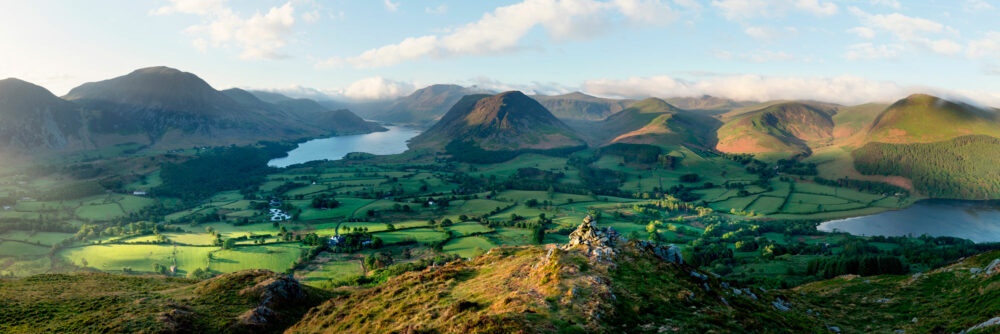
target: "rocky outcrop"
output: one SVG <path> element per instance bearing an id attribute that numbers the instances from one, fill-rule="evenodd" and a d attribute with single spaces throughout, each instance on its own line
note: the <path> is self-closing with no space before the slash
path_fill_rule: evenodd
<path id="1" fill-rule="evenodd" d="M 266 328 L 269 324 L 276 316 L 275 309 L 286 306 L 290 306 L 306 298 L 306 294 L 299 282 L 290 276 L 275 274 L 259 282 L 240 291 L 239 295 L 254 298 L 261 301 L 256 307 L 249 310 L 237 317 L 237 324 L 243 327 L 254 328 Z"/>
<path id="2" fill-rule="evenodd" d="M 975 326 L 969 328 L 958 333 L 960 334 L 964 334 L 1000 325 L 1000 317 L 995 317 L 986 321 Z M 999 260 L 993 262 L 997 264 Z"/>

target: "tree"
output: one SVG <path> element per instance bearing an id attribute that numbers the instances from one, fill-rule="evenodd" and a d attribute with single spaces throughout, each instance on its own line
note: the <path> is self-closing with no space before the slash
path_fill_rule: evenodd
<path id="1" fill-rule="evenodd" d="M 544 244 L 545 230 L 543 226 L 536 226 L 533 232 L 533 240 L 535 244 Z"/>
<path id="2" fill-rule="evenodd" d="M 225 240 L 222 246 L 223 249 L 231 249 L 235 248 L 236 244 L 236 240 L 234 238 L 230 238 Z"/>

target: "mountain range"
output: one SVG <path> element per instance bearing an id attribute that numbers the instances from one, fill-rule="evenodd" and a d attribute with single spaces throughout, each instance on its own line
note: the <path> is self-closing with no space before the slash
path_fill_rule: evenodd
<path id="1" fill-rule="evenodd" d="M 248 92 L 238 89 L 218 91 L 196 75 L 166 67 L 150 67 L 136 70 L 126 75 L 102 81 L 82 84 L 60 98 L 41 87 L 13 78 L 0 81 L 0 146 L 6 151 L 23 153 L 83 150 L 100 148 L 125 143 L 135 143 L 163 149 L 196 146 L 211 146 L 253 143 L 262 140 L 294 140 L 320 136 L 364 133 L 385 130 L 374 123 L 366 121 L 346 110 L 331 110 L 311 100 L 289 98 L 268 103 Z"/>

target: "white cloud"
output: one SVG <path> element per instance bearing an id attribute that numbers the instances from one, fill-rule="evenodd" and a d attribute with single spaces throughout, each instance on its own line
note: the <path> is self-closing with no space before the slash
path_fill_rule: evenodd
<path id="1" fill-rule="evenodd" d="M 871 39 L 875 37 L 875 32 L 873 29 L 866 27 L 853 27 L 855 28 L 848 29 L 847 32 L 855 34 L 862 38 Z"/>
<path id="2" fill-rule="evenodd" d="M 460 84 L 468 87 L 472 87 L 487 91 L 501 92 L 506 91 L 517 90 L 529 95 L 557 95 L 569 93 L 578 90 L 578 88 L 565 86 L 561 84 L 552 82 L 539 82 L 537 81 L 526 84 L 517 84 L 507 83 L 484 77 L 477 77 Z"/>
<path id="3" fill-rule="evenodd" d="M 993 9 L 994 7 L 988 2 L 984 0 L 965 0 L 963 4 L 963 8 L 967 11 L 972 12 L 979 12 Z"/>
<path id="4" fill-rule="evenodd" d="M 318 10 L 312 10 L 314 11 L 307 12 L 302 14 L 302 17 L 303 21 L 310 23 L 314 23 L 318 21 L 321 15 L 320 14 Z"/>
<path id="5" fill-rule="evenodd" d="M 398 2 L 394 3 L 390 0 L 383 0 L 384 8 L 385 6 L 386 10 L 394 12 L 397 11 L 401 3 Z"/>
<path id="6" fill-rule="evenodd" d="M 872 0 L 869 2 L 873 5 L 878 5 L 892 8 L 898 10 L 902 9 L 902 7 L 899 1 L 897 0 Z"/>
<path id="7" fill-rule="evenodd" d="M 766 26 L 750 26 L 744 29 L 744 33 L 745 33 L 752 38 L 759 41 L 770 42 L 797 34 L 798 30 L 793 27 L 787 27 L 783 29 L 779 29 Z"/>
<path id="8" fill-rule="evenodd" d="M 987 33 L 983 38 L 969 42 L 967 50 L 967 56 L 974 58 L 983 58 L 985 57 L 1000 58 L 1000 31 L 992 31 Z"/>
<path id="9" fill-rule="evenodd" d="M 431 7 L 427 7 L 425 8 L 425 12 L 429 14 L 440 15 L 444 14 L 446 13 L 448 8 L 447 4 L 441 4 L 438 6 L 433 8 Z"/>
<path id="10" fill-rule="evenodd" d="M 406 38 L 402 42 L 368 50 L 357 56 L 344 58 L 335 57 L 317 63 L 317 67 L 328 67 L 349 64 L 358 68 L 367 68 L 387 66 L 424 57 L 441 57 L 497 53 L 517 50 L 520 40 L 531 30 L 540 25 L 553 40 L 587 39 L 606 31 L 610 23 L 609 14 L 617 12 L 629 22 L 647 24 L 658 24 L 672 20 L 675 16 L 668 5 L 659 0 L 617 0 L 606 2 L 591 0 L 525 0 L 517 4 L 496 8 L 493 12 L 484 14 L 479 20 L 456 28 L 449 33 Z"/>
<path id="11" fill-rule="evenodd" d="M 949 39 L 932 39 L 927 35 L 938 35 L 946 33 L 957 34 L 955 29 L 940 23 L 931 20 L 915 17 L 911 17 L 898 13 L 894 13 L 886 15 L 878 14 L 870 14 L 856 7 L 849 7 L 850 12 L 858 17 L 866 27 L 888 32 L 900 41 L 909 44 L 943 55 L 954 55 L 961 52 L 963 46 Z"/>
<path id="12" fill-rule="evenodd" d="M 772 62 L 772 61 L 787 62 L 794 61 L 798 59 L 798 58 L 791 54 L 790 54 L 783 51 L 759 50 L 745 55 L 741 55 L 741 59 L 742 59 L 757 63 Z"/>
<path id="13" fill-rule="evenodd" d="M 413 83 L 409 83 L 390 80 L 382 77 L 372 77 L 359 80 L 353 83 L 338 93 L 340 95 L 349 99 L 358 100 L 375 100 L 393 98 L 411 94 L 416 89 Z"/>
<path id="14" fill-rule="evenodd" d="M 829 16 L 837 14 L 838 10 L 838 6 L 832 2 L 822 2 L 818 0 L 800 0 L 795 3 L 796 8 L 809 12 L 817 16 Z"/>
<path id="15" fill-rule="evenodd" d="M 151 11 L 152 15 L 183 14 L 199 15 L 207 18 L 208 22 L 187 27 L 184 31 L 198 36 L 192 43 L 195 48 L 204 51 L 210 45 L 214 47 L 224 47 L 235 46 L 242 50 L 240 57 L 246 59 L 278 59 L 287 57 L 279 51 L 288 43 L 295 21 L 294 8 L 290 1 L 279 7 L 272 7 L 265 13 L 258 12 L 248 18 L 244 18 L 224 5 L 225 0 L 196 1 L 192 0 L 171 0 L 170 4 Z"/>
<path id="16" fill-rule="evenodd" d="M 903 86 L 891 81 L 875 81 L 860 77 L 847 75 L 834 77 L 773 77 L 754 75 L 738 75 L 711 77 L 700 81 L 687 81 L 663 75 L 648 77 L 634 77 L 622 80 L 614 79 L 600 79 L 586 81 L 583 85 L 583 90 L 590 94 L 601 96 L 641 98 L 650 96 L 664 98 L 709 95 L 737 100 L 764 101 L 788 99 L 801 100 L 815 100 L 850 105 L 872 102 L 891 102 L 914 93 L 926 93 L 954 100 L 968 101 L 986 105 L 1000 105 L 1000 94 L 982 91 L 952 90 L 921 86 Z"/>
<path id="17" fill-rule="evenodd" d="M 807 12 L 817 16 L 826 16 L 835 15 L 839 9 L 837 5 L 831 1 L 809 0 L 712 0 L 711 5 L 719 9 L 726 18 L 731 19 L 741 19 L 757 17 L 775 17 L 782 16 L 789 11 L 796 10 Z"/>
<path id="18" fill-rule="evenodd" d="M 155 15 L 183 14 L 206 15 L 211 15 L 227 9 L 224 5 L 227 0 L 169 0 L 169 4 L 155 9 L 150 12 L 150 14 Z"/>
<path id="19" fill-rule="evenodd" d="M 871 43 L 861 43 L 849 46 L 845 58 L 849 60 L 867 60 L 890 59 L 898 59 L 899 53 L 903 50 L 903 46 L 898 44 L 880 45 L 875 45 Z"/>
<path id="20" fill-rule="evenodd" d="M 692 10 L 700 10 L 702 7 L 701 3 L 696 0 L 675 0 L 673 1 L 677 6 Z"/>

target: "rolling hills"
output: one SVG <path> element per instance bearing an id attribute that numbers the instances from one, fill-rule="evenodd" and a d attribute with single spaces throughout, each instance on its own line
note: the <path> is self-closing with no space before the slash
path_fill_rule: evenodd
<path id="1" fill-rule="evenodd" d="M 385 130 L 374 123 L 365 121 L 347 110 L 330 110 L 309 99 L 276 99 L 274 103 L 263 101 L 251 93 L 238 89 L 218 91 L 196 75 L 166 67 L 151 67 L 136 70 L 126 75 L 102 81 L 87 83 L 73 89 L 64 98 L 57 97 L 41 87 L 13 78 L 0 81 L 0 151 L 24 153 L 39 153 L 93 149 L 131 143 L 159 148 L 173 148 L 254 143 L 261 140 L 293 140 L 321 136 L 366 133 Z"/>
<path id="2" fill-rule="evenodd" d="M 434 126 L 410 141 L 411 148 L 429 148 L 457 153 L 463 151 L 468 154 L 496 152 L 543 151 L 580 148 L 587 144 L 572 130 L 537 102 L 520 92 L 512 91 L 491 96 L 487 95 L 473 95 L 465 96 L 450 109 Z"/>

